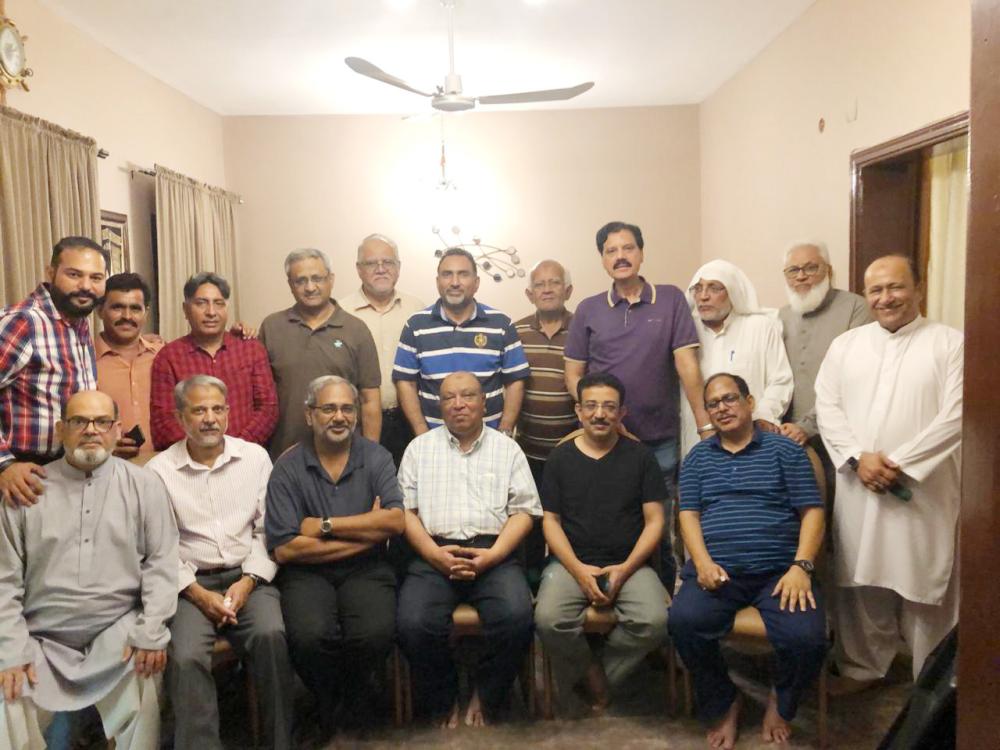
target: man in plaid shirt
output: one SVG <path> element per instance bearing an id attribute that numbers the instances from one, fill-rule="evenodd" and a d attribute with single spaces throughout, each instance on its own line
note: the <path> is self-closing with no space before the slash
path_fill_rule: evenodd
<path id="1" fill-rule="evenodd" d="M 62 408 L 75 391 L 97 389 L 94 348 L 87 317 L 103 297 L 110 256 L 99 244 L 86 237 L 69 236 L 62 239 L 54 246 L 45 280 L 27 298 L 0 310 L 0 496 L 9 503 L 34 504 L 42 491 L 43 465 L 59 457 L 63 452 L 54 430 Z"/>
<path id="2" fill-rule="evenodd" d="M 191 333 L 169 343 L 157 354 L 151 367 L 150 424 L 154 448 L 159 451 L 186 437 L 175 415 L 174 388 L 176 384 L 198 374 L 211 375 L 223 381 L 228 388 L 229 424 L 226 434 L 266 446 L 277 423 L 278 413 L 277 394 L 266 349 L 259 340 L 242 338 L 227 331 L 230 285 L 225 279 L 211 272 L 203 272 L 191 277 L 184 285 L 184 312 L 191 328 Z"/>

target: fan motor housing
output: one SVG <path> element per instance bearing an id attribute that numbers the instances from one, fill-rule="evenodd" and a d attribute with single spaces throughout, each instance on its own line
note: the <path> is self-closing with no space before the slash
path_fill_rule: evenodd
<path id="1" fill-rule="evenodd" d="M 456 94 L 440 94 L 432 97 L 432 105 L 435 109 L 448 112 L 454 112 L 465 111 L 474 108 L 476 103 L 474 98 L 463 96 Z"/>

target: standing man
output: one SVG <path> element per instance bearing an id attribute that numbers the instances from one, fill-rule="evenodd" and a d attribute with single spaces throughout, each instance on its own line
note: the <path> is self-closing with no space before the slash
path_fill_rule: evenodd
<path id="1" fill-rule="evenodd" d="M 373 721 L 379 681 L 395 632 L 396 602 L 396 576 L 385 559 L 386 541 L 403 531 L 403 501 L 390 454 L 375 442 L 355 433 L 360 402 L 356 387 L 341 377 L 327 375 L 310 382 L 305 399 L 306 420 L 314 438 L 299 442 L 277 460 L 268 485 L 266 526 L 268 550 L 283 567 L 277 579 L 292 660 L 298 673 L 315 696 L 322 728 L 328 735 L 339 724 L 363 725 Z"/>
<path id="2" fill-rule="evenodd" d="M 732 629 L 737 611 L 750 605 L 758 610 L 775 653 L 774 682 L 762 722 L 762 740 L 782 745 L 788 741 L 802 691 L 817 677 L 823 665 L 827 647 L 826 620 L 819 590 L 812 580 L 814 564 L 824 536 L 824 509 L 811 463 L 803 449 L 784 436 L 758 428 L 754 422 L 755 403 L 745 380 L 739 376 L 721 372 L 708 378 L 705 388 L 705 406 L 718 433 L 694 446 L 683 462 L 680 479 L 680 523 L 689 558 L 681 573 L 682 584 L 672 604 L 668 624 L 670 636 L 693 679 L 699 718 L 710 726 L 707 736 L 709 747 L 732 749 L 736 739 L 741 701 L 721 653 L 719 641 Z"/>
<path id="3" fill-rule="evenodd" d="M 477 265 L 472 253 L 460 248 L 450 248 L 441 255 L 437 272 L 437 283 L 440 299 L 431 306 L 412 315 L 403 328 L 394 364 L 393 373 L 400 405 L 414 433 L 418 436 L 443 423 L 439 392 L 441 383 L 449 374 L 460 371 L 474 372 L 482 384 L 486 400 L 485 424 L 508 435 L 512 434 L 520 413 L 524 390 L 524 380 L 531 374 L 521 343 L 509 317 L 474 300 L 480 284 Z"/>
<path id="4" fill-rule="evenodd" d="M 671 592 L 677 567 L 673 555 L 673 498 L 675 491 L 679 441 L 679 394 L 682 390 L 695 415 L 702 438 L 712 431 L 702 404 L 702 378 L 698 361 L 699 338 L 683 293 L 673 285 L 651 285 L 639 274 L 644 257 L 644 243 L 640 227 L 618 221 L 606 224 L 597 232 L 596 243 L 603 267 L 613 281 L 610 291 L 585 299 L 578 305 L 565 346 L 567 393 L 576 394 L 578 381 L 587 372 L 615 374 L 624 385 L 629 398 L 624 426 L 652 450 L 663 473 L 668 492 L 665 514 L 666 529 L 660 551 L 661 578 Z"/>
<path id="5" fill-rule="evenodd" d="M 577 410 L 584 433 L 556 448 L 549 457 L 541 490 L 546 540 L 554 558 L 545 570 L 535 610 L 536 628 L 548 654 L 552 656 L 564 705 L 579 685 L 589 696 L 592 708 L 601 709 L 608 704 L 608 691 L 619 687 L 646 655 L 661 644 L 666 637 L 667 593 L 648 562 L 663 536 L 665 487 L 659 466 L 650 451 L 639 442 L 621 435 L 619 427 L 624 414 L 624 386 L 612 374 L 586 374 L 579 382 Z M 590 605 L 613 608 L 618 622 L 605 641 L 601 661 L 594 661 L 583 628 L 586 611 Z"/>
<path id="6" fill-rule="evenodd" d="M 828 466 L 829 460 L 820 440 L 815 409 L 815 383 L 820 365 L 833 340 L 843 332 L 873 322 L 867 304 L 861 296 L 832 287 L 833 271 L 825 245 L 819 242 L 797 243 L 786 252 L 783 271 L 788 302 L 779 312 L 783 328 L 783 339 L 793 375 L 795 387 L 790 407 L 780 431 L 802 445 L 808 441 Z M 829 486 L 833 486 L 834 478 L 830 471 Z"/>
<path id="7" fill-rule="evenodd" d="M 220 379 L 198 374 L 175 386 L 176 415 L 187 437 L 151 459 L 147 466 L 165 482 L 180 534 L 177 612 L 170 625 L 171 637 L 167 667 L 167 685 L 176 717 L 174 743 L 177 748 L 221 749 L 215 682 L 212 675 L 212 651 L 218 636 L 228 640 L 241 655 L 246 654 L 261 709 L 264 739 L 269 748 L 292 748 L 293 686 L 278 592 L 270 583 L 278 568 L 268 556 L 264 541 L 265 496 L 271 463 L 263 447 L 225 434 L 228 420 L 227 387 Z"/>
<path id="8" fill-rule="evenodd" d="M 104 295 L 109 255 L 99 244 L 86 237 L 64 237 L 54 247 L 44 280 L 27 299 L 0 310 L 0 496 L 8 502 L 27 504 L 35 502 L 42 490 L 45 473 L 43 465 L 58 458 L 62 452 L 55 427 L 62 408 L 74 392 L 96 388 L 95 355 L 87 318 Z"/>
<path id="9" fill-rule="evenodd" d="M 345 310 L 362 320 L 370 331 L 376 343 L 381 380 L 381 432 L 380 443 L 392 454 L 395 465 L 399 466 L 406 447 L 413 436 L 412 430 L 400 408 L 392 377 L 393 364 L 403 326 L 412 314 L 424 308 L 425 304 L 413 296 L 396 290 L 401 266 L 396 242 L 383 235 L 371 234 L 362 241 L 358 248 L 356 267 L 361 283 L 361 288 L 342 298 L 341 303 Z"/>
<path id="10" fill-rule="evenodd" d="M 228 434 L 262 445 L 267 444 L 277 422 L 278 408 L 274 382 L 264 346 L 256 339 L 244 339 L 226 331 L 230 285 L 225 279 L 211 272 L 200 272 L 185 282 L 183 310 L 191 328 L 190 333 L 164 346 L 156 356 L 152 366 L 150 404 L 152 437 L 156 451 L 164 450 L 186 436 L 177 420 L 173 389 L 179 382 L 198 374 L 212 375 L 226 383 L 228 391 L 229 419 Z"/>
<path id="11" fill-rule="evenodd" d="M 302 397 L 312 380 L 325 375 L 339 375 L 359 389 L 361 401 L 361 433 L 369 439 L 378 441 L 381 429 L 380 384 L 389 385 L 381 379 L 377 349 L 371 334 L 362 321 L 350 314 L 331 297 L 334 279 L 327 256 L 316 248 L 292 251 L 285 260 L 284 267 L 289 287 L 295 302 L 291 308 L 270 314 L 262 323 L 259 336 L 267 351 L 278 394 L 280 419 L 271 442 L 271 457 L 276 458 L 292 445 L 311 436 L 302 407 Z"/>
<path id="12" fill-rule="evenodd" d="M 875 322 L 843 333 L 834 340 L 821 366 L 816 383 L 816 410 L 820 432 L 837 473 L 837 500 L 833 516 L 836 653 L 841 679 L 830 688 L 842 692 L 865 686 L 884 676 L 895 655 L 900 634 L 913 651 L 913 677 L 918 675 L 927 656 L 958 621 L 958 579 L 955 556 L 960 496 L 960 458 L 964 346 L 961 332 L 919 316 L 920 280 L 909 258 L 891 255 L 875 260 L 864 273 L 865 295 Z"/>
<path id="13" fill-rule="evenodd" d="M 706 378 L 718 372 L 729 372 L 739 375 L 747 382 L 751 392 L 756 394 L 754 420 L 761 429 L 776 432 L 792 398 L 793 386 L 792 372 L 782 339 L 780 321 L 759 306 L 755 289 L 743 272 L 733 264 L 724 260 L 713 260 L 697 270 L 688 286 L 687 295 L 701 344 L 699 357 L 702 375 Z M 686 455 L 692 446 L 698 442 L 699 426 L 690 410 L 682 409 L 682 454 Z"/>
<path id="14" fill-rule="evenodd" d="M 133 438 L 122 434 L 114 454 L 123 458 L 132 458 L 141 453 L 149 456 L 153 451 L 150 423 L 150 397 L 152 364 L 156 355 L 165 344 L 158 335 L 142 333 L 149 309 L 152 294 L 149 286 L 137 273 L 120 273 L 107 278 L 104 298 L 96 308 L 104 329 L 94 338 L 97 363 L 97 382 L 100 389 L 112 397 L 119 406 L 124 434 L 138 427 L 144 441 L 140 447 Z"/>
<path id="15" fill-rule="evenodd" d="M 166 626 L 176 607 L 177 535 L 173 515 L 161 481 L 153 473 L 112 456 L 120 430 L 117 409 L 111 397 L 96 391 L 82 391 L 69 398 L 55 430 L 66 452 L 62 460 L 48 465 L 43 501 L 29 507 L 0 507 L 0 747 L 36 750 L 46 746 L 41 734 L 55 712 L 74 711 L 94 704 L 102 717 L 104 733 L 122 749 L 153 750 L 158 747 L 159 711 L 156 675 L 163 671 L 170 634 Z"/>
<path id="16" fill-rule="evenodd" d="M 458 372 L 448 376 L 440 383 L 440 402 L 445 426 L 417 436 L 407 449 L 398 475 L 406 506 L 406 538 L 415 553 L 400 591 L 398 618 L 400 644 L 412 666 L 413 692 L 418 713 L 443 719 L 443 727 L 457 728 L 459 717 L 457 674 L 449 642 L 453 610 L 464 601 L 476 608 L 482 623 L 482 652 L 473 673 L 474 691 L 464 719 L 469 726 L 483 726 L 502 706 L 532 637 L 532 601 L 524 575 L 513 554 L 542 511 L 524 454 L 514 440 L 485 425 L 486 400 L 479 379 L 470 373 Z"/>

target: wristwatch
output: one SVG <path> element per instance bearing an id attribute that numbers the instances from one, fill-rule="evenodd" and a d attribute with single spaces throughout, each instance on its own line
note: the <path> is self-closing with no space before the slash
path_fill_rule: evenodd
<path id="1" fill-rule="evenodd" d="M 815 567 L 812 561 L 805 559 L 801 559 L 793 561 L 792 565 L 799 567 L 809 575 L 812 576 L 814 572 Z"/>
<path id="2" fill-rule="evenodd" d="M 847 458 L 846 462 L 849 467 L 852 471 L 857 472 L 859 466 L 859 462 L 857 458 L 852 456 Z"/>
<path id="3" fill-rule="evenodd" d="M 326 517 L 322 519 L 320 529 L 323 536 L 328 537 L 332 535 L 333 526 L 331 517 Z"/>
<path id="4" fill-rule="evenodd" d="M 255 589 L 267 582 L 263 578 L 253 573 L 243 573 L 244 577 L 249 578 L 254 584 Z"/>

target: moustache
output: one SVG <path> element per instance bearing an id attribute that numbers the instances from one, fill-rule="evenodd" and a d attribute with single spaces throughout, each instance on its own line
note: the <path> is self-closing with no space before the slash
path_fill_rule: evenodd
<path id="1" fill-rule="evenodd" d="M 76 292 L 69 295 L 69 297 L 79 299 L 87 299 L 96 302 L 98 298 L 95 294 L 88 292 Z"/>
<path id="2" fill-rule="evenodd" d="M 609 421 L 602 419 L 592 419 L 589 423 L 593 426 L 608 426 L 610 425 Z"/>
<path id="3" fill-rule="evenodd" d="M 630 268 L 633 266 L 629 261 L 625 260 L 620 260 L 615 262 L 613 269 L 617 269 L 621 267 Z"/>
<path id="4" fill-rule="evenodd" d="M 121 320 L 113 324 L 117 327 L 125 327 L 137 327 L 135 323 L 129 320 Z"/>

